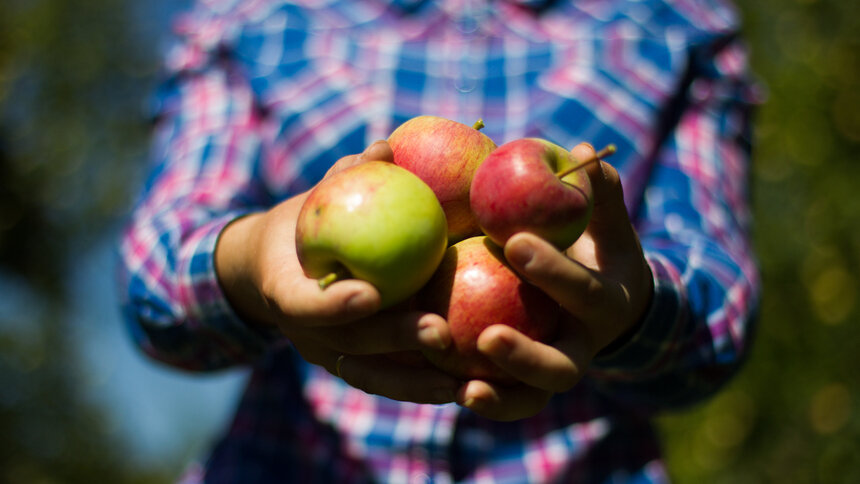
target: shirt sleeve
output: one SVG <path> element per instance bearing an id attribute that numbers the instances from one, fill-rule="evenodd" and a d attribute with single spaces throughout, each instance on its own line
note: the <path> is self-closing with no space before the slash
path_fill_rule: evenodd
<path id="1" fill-rule="evenodd" d="M 261 210 L 272 203 L 271 197 L 257 175 L 268 144 L 264 121 L 250 87 L 223 56 L 209 55 L 210 47 L 192 39 L 173 53 L 173 72 L 157 97 L 157 127 L 154 139 L 154 166 L 120 242 L 120 275 L 123 313 L 135 342 L 149 355 L 175 366 L 192 370 L 209 370 L 252 361 L 282 339 L 278 335 L 264 333 L 245 324 L 233 311 L 219 285 L 214 266 L 214 251 L 219 234 L 228 223 L 248 213 Z M 212 28 L 196 30 L 211 36 Z"/>
<path id="2" fill-rule="evenodd" d="M 660 150 L 644 194 L 643 204 L 634 220 L 648 261 L 653 273 L 655 290 L 651 306 L 632 336 L 595 358 L 591 375 L 608 394 L 641 408 L 660 409 L 693 403 L 713 393 L 735 373 L 748 351 L 759 300 L 760 281 L 751 241 L 751 213 L 749 204 L 750 112 L 757 96 L 748 75 L 744 45 L 733 37 L 696 49 L 691 56 L 690 73 L 672 128 Z"/>

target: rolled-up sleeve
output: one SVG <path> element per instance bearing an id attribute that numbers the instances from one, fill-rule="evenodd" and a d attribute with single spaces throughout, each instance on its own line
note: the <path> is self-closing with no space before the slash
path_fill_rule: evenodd
<path id="1" fill-rule="evenodd" d="M 273 201 L 258 177 L 260 161 L 266 151 L 265 123 L 251 89 L 241 76 L 236 75 L 229 59 L 217 53 L 217 44 L 204 38 L 190 38 L 173 53 L 174 65 L 157 98 L 156 116 L 157 124 L 153 146 L 153 168 L 120 242 L 120 275 L 123 312 L 135 341 L 145 352 L 160 360 L 185 369 L 200 370 L 213 369 L 254 360 L 279 339 L 276 335 L 262 333 L 239 319 L 227 301 L 219 285 L 214 265 L 214 253 L 219 234 L 228 223 L 248 213 L 265 209 Z M 211 34 L 218 20 L 210 18 L 209 29 L 201 28 L 197 31 Z"/>
<path id="2" fill-rule="evenodd" d="M 713 393 L 738 369 L 748 351 L 760 297 L 760 280 L 751 240 L 751 212 L 749 204 L 750 130 L 751 109 L 759 97 L 748 75 L 745 48 L 734 37 L 727 37 L 695 49 L 691 55 L 689 82 L 673 128 L 658 153 L 642 205 L 634 221 L 654 277 L 655 290 L 652 304 L 636 331 L 629 338 L 595 360 L 592 371 L 595 380 L 613 395 L 643 408 L 672 407 L 695 402 Z"/>

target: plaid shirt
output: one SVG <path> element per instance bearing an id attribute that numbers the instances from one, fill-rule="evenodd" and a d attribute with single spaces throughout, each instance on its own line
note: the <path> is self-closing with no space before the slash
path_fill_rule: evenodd
<path id="1" fill-rule="evenodd" d="M 123 309 L 136 342 L 153 357 L 185 369 L 210 370 L 238 364 L 253 365 L 253 374 L 233 422 L 212 451 L 198 478 L 213 482 L 664 482 L 667 478 L 649 418 L 656 411 L 685 405 L 709 396 L 735 372 L 745 353 L 759 294 L 759 280 L 749 238 L 750 212 L 748 205 L 749 111 L 757 99 L 748 77 L 745 48 L 737 39 L 738 20 L 730 5 L 717 0 L 560 1 L 204 0 L 176 25 L 183 41 L 168 56 L 169 77 L 156 97 L 155 164 L 121 242 Z M 571 391 L 556 396 L 538 416 L 511 423 L 489 422 L 455 405 L 424 405 L 398 402 L 364 393 L 302 360 L 282 337 L 258 333 L 234 315 L 217 282 L 212 258 L 216 239 L 225 224 L 241 215 L 266 208 L 313 186 L 336 160 L 384 137 L 403 121 L 420 114 L 433 114 L 468 123 L 483 117 L 487 134 L 500 144 L 524 136 L 543 137 L 569 148 L 582 141 L 619 147 L 612 161 L 621 174 L 627 204 L 655 279 L 654 301 L 635 335 L 594 362 L 587 377 Z"/>

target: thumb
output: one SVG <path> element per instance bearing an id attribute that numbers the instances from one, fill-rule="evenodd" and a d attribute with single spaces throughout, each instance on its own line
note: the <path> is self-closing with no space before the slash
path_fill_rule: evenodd
<path id="1" fill-rule="evenodd" d="M 361 162 L 374 161 L 379 161 L 394 162 L 394 157 L 393 152 L 390 146 L 386 140 L 377 140 L 366 148 L 359 158 L 361 158 Z"/>
<path id="2" fill-rule="evenodd" d="M 376 161 L 393 162 L 393 153 L 387 141 L 383 140 L 378 140 L 366 147 L 363 153 L 346 156 L 338 160 L 327 172 L 326 177 L 333 175 L 350 167 L 370 161 Z"/>

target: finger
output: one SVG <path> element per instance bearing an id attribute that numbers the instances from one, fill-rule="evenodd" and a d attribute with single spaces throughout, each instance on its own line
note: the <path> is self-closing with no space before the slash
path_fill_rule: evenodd
<path id="1" fill-rule="evenodd" d="M 611 196 L 615 197 L 622 194 L 620 182 L 620 178 L 616 170 L 607 161 L 599 160 L 598 162 L 586 164 L 584 169 L 589 177 L 596 201 L 602 201 Z M 578 160 L 585 160 L 593 158 L 596 154 L 595 148 L 588 143 L 580 143 L 571 150 L 571 154 Z"/>
<path id="2" fill-rule="evenodd" d="M 569 258 L 546 241 L 530 233 L 518 233 L 511 237 L 505 245 L 505 256 L 513 268 L 527 280 L 544 291 L 570 313 L 585 321 L 595 321 L 604 313 L 611 296 L 612 285 L 596 272 Z"/>
<path id="3" fill-rule="evenodd" d="M 506 325 L 493 325 L 482 331 L 477 340 L 478 350 L 486 356 L 495 364 L 519 381 L 533 387 L 554 393 L 564 392 L 573 387 L 582 377 L 589 358 L 587 351 L 583 348 L 584 342 L 577 338 L 560 340 L 563 346 L 555 347 L 534 340 Z"/>
<path id="4" fill-rule="evenodd" d="M 423 403 L 439 404 L 454 402 L 461 382 L 433 367 L 417 367 L 400 363 L 383 355 L 348 355 L 340 359 L 340 365 L 335 360 L 335 366 L 341 378 L 352 386 L 368 393 L 387 397 L 396 400 Z"/>
<path id="5" fill-rule="evenodd" d="M 598 231 L 601 238 L 611 242 L 615 237 L 615 233 L 620 230 L 626 231 L 630 229 L 629 218 L 624 200 L 623 189 L 619 173 L 611 164 L 601 160 L 597 162 L 586 165 L 585 169 L 592 187 L 594 206 L 589 225 L 589 230 L 593 237 Z M 595 153 L 594 147 L 586 143 L 579 144 L 571 151 L 576 159 L 585 159 L 593 157 Z"/>
<path id="6" fill-rule="evenodd" d="M 457 403 L 462 406 L 468 408 L 482 417 L 502 421 L 512 421 L 533 416 L 545 408 L 553 393 L 524 385 L 503 386 L 480 380 L 472 380 L 463 385 L 457 393 Z"/>
<path id="7" fill-rule="evenodd" d="M 359 355 L 390 353 L 415 350 L 444 350 L 451 344 L 451 337 L 447 322 L 437 314 L 417 312 L 384 312 L 375 314 L 371 317 L 348 324 L 319 328 L 307 329 L 307 335 L 338 352 Z"/>
<path id="8" fill-rule="evenodd" d="M 393 152 L 390 146 L 386 140 L 377 140 L 366 148 L 365 150 L 361 155 L 362 161 L 377 161 L 394 162 L 394 157 Z"/>
<path id="9" fill-rule="evenodd" d="M 378 290 L 366 281 L 351 279 L 339 281 L 321 290 L 317 281 L 312 279 L 301 278 L 290 283 L 283 283 L 269 293 L 268 303 L 276 306 L 288 323 L 304 326 L 342 325 L 369 316 L 378 310 L 381 302 Z"/>
<path id="10" fill-rule="evenodd" d="M 341 158 L 327 172 L 326 177 L 330 176 L 353 166 L 370 161 L 378 161 L 393 162 L 393 153 L 387 141 L 383 140 L 378 140 L 371 144 L 360 154 L 349 155 Z"/>

